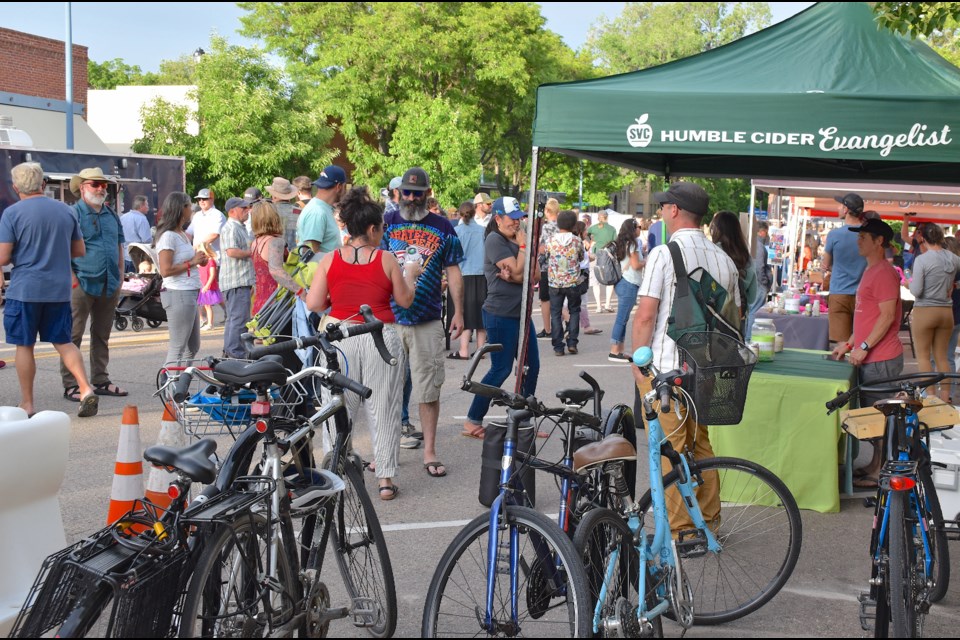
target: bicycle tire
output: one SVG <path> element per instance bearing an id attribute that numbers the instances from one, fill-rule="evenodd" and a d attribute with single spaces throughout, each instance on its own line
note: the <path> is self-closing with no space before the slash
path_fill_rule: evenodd
<path id="1" fill-rule="evenodd" d="M 920 468 L 919 475 L 921 486 L 920 498 L 926 517 L 929 542 L 931 549 L 930 555 L 933 564 L 931 575 L 933 586 L 928 590 L 927 598 L 930 603 L 940 602 L 946 594 L 949 586 L 950 570 L 949 550 L 943 515 L 937 492 L 929 469 Z"/>
<path id="2" fill-rule="evenodd" d="M 530 508 L 510 505 L 501 510 L 500 545 L 506 545 L 506 555 L 498 554 L 501 559 L 509 557 L 510 528 L 517 527 L 520 538 L 518 548 L 518 624 L 511 623 L 510 570 L 498 570 L 494 588 L 494 615 L 496 630 L 490 635 L 509 635 L 515 637 L 586 637 L 590 634 L 589 592 L 582 566 L 572 542 L 554 521 Z M 421 633 L 423 637 L 444 637 L 464 634 L 488 635 L 479 622 L 485 617 L 486 606 L 488 533 L 490 521 L 489 512 L 476 517 L 459 532 L 445 551 L 434 573 L 424 606 Z M 562 585 L 550 584 L 550 578 L 544 575 L 544 556 L 559 563 Z M 464 629 L 466 622 L 477 626 Z"/>
<path id="3" fill-rule="evenodd" d="M 922 623 L 922 614 L 918 613 L 916 607 L 917 565 L 911 525 L 908 521 L 907 492 L 890 491 L 888 495 L 887 511 L 888 515 L 888 553 L 889 581 L 888 585 L 890 620 L 893 630 L 893 636 L 898 638 L 917 637 L 918 628 Z"/>
<path id="4" fill-rule="evenodd" d="M 277 557 L 277 575 L 281 590 L 270 597 L 271 608 L 278 610 L 274 613 L 265 611 L 263 577 L 265 555 L 269 552 L 266 520 L 258 515 L 241 518 L 216 530 L 212 541 L 203 552 L 191 579 L 183 609 L 179 631 L 179 637 L 261 637 L 267 634 L 266 623 L 274 629 L 292 619 L 299 601 L 298 582 L 290 568 L 282 542 Z M 237 604 L 235 612 L 230 609 L 233 604 Z"/>
<path id="5" fill-rule="evenodd" d="M 361 471 L 348 459 L 334 471 L 344 480 L 345 486 L 334 507 L 335 521 L 329 532 L 330 540 L 346 590 L 352 600 L 359 598 L 371 598 L 377 608 L 374 625 L 365 627 L 374 638 L 391 638 L 396 629 L 398 615 L 394 576 L 387 547 L 378 517 L 365 487 Z"/>
<path id="6" fill-rule="evenodd" d="M 781 480 L 761 465 L 743 459 L 722 457 L 693 461 L 690 465 L 692 475 L 717 472 L 721 488 L 721 503 L 720 524 L 714 533 L 723 548 L 720 553 L 708 552 L 701 557 L 684 559 L 683 567 L 693 591 L 695 607 L 694 623 L 702 625 L 720 624 L 738 619 L 760 608 L 777 594 L 789 578 L 797 563 L 802 543 L 802 525 L 799 510 L 791 493 Z M 678 470 L 673 470 L 663 477 L 664 488 L 668 489 L 678 482 Z M 638 502 L 642 511 L 649 511 L 652 501 L 649 489 Z M 720 593 L 725 590 L 743 588 L 744 594 Z M 755 524 L 764 526 L 763 530 L 746 530 Z"/>
<path id="7" fill-rule="evenodd" d="M 606 619 L 614 618 L 620 598 L 624 598 L 629 605 L 629 612 L 635 614 L 639 601 L 637 589 L 639 572 L 639 556 L 633 542 L 633 534 L 621 515 L 611 509 L 592 509 L 581 521 L 574 538 L 574 546 L 583 563 L 591 597 L 591 623 L 606 575 L 607 560 L 612 549 L 619 546 L 620 554 L 619 565 L 611 584 L 606 585 L 606 598 L 601 607 L 601 618 Z M 658 615 L 652 622 L 649 631 L 632 626 L 628 629 L 621 629 L 619 633 L 613 633 L 610 637 L 663 637 L 662 620 Z M 648 588 L 647 603 L 648 610 L 657 604 L 654 584 L 649 572 L 646 583 Z M 606 629 L 602 625 L 592 636 L 599 638 L 608 637 Z M 635 623 L 635 617 L 628 622 Z"/>

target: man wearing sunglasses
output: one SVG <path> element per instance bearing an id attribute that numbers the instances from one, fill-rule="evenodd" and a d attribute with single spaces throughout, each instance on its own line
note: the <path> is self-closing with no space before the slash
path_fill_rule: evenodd
<path id="1" fill-rule="evenodd" d="M 194 214 L 186 231 L 193 239 L 194 247 L 198 248 L 204 244 L 210 247 L 214 252 L 219 252 L 220 246 L 219 240 L 221 228 L 227 220 L 224 214 L 215 207 L 215 195 L 212 189 L 202 188 L 195 197 L 200 208 L 198 212 Z"/>
<path id="2" fill-rule="evenodd" d="M 395 253 L 400 261 L 416 260 L 422 264 L 422 272 L 417 282 L 413 304 L 407 309 L 392 303 L 397 328 L 410 363 L 414 399 L 419 403 L 424 447 L 424 470 L 432 477 L 446 476 L 446 469 L 436 454 L 436 433 L 440 407 L 440 390 L 444 380 L 444 355 L 445 332 L 442 323 L 442 276 L 445 271 L 455 308 L 450 330 L 452 339 L 457 339 L 462 331 L 463 284 L 459 264 L 463 259 L 463 249 L 452 225 L 446 217 L 428 212 L 426 202 L 432 194 L 428 173 L 420 167 L 413 167 L 403 174 L 399 187 L 400 196 L 399 211 L 384 214 L 383 247 Z"/>
<path id="3" fill-rule="evenodd" d="M 89 319 L 91 382 L 97 395 L 112 396 L 127 396 L 128 392 L 111 382 L 108 372 L 109 356 L 109 344 L 124 268 L 124 234 L 118 214 L 106 204 L 110 186 L 116 182 L 112 177 L 105 176 L 100 168 L 86 168 L 70 179 L 70 190 L 78 199 L 73 206 L 86 246 L 86 255 L 72 259 L 74 286 L 71 303 L 73 317 L 72 330 L 72 342 L 79 348 Z M 62 361 L 60 369 L 65 398 L 74 402 L 81 402 L 81 390 L 76 378 Z"/>

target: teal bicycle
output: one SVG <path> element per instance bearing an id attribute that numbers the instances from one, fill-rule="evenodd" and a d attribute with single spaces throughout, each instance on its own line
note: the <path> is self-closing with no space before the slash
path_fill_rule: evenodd
<path id="1" fill-rule="evenodd" d="M 631 459 L 629 448 L 615 436 L 581 449 L 574 468 L 584 473 L 601 467 L 620 510 L 596 509 L 587 513 L 576 532 L 574 543 L 583 560 L 594 602 L 592 632 L 600 637 L 661 637 L 663 616 L 671 617 L 686 629 L 694 624 L 718 624 L 745 616 L 767 603 L 787 582 L 796 564 L 802 543 L 802 525 L 796 501 L 782 481 L 760 465 L 736 458 L 693 459 L 691 454 L 674 451 L 660 424 L 659 412 L 670 412 L 671 401 L 681 401 L 695 420 L 696 404 L 684 388 L 692 372 L 676 370 L 659 374 L 651 365 L 652 350 L 645 346 L 634 353 L 634 363 L 646 372 L 654 372 L 652 390 L 641 398 L 647 424 L 651 489 L 637 501 L 631 501 L 622 466 Z M 676 490 L 694 526 L 689 529 L 672 532 L 667 507 Z M 698 488 L 718 482 L 720 495 L 719 513 L 711 506 L 708 523 L 697 497 Z M 671 462 L 674 469 L 661 479 L 661 455 Z"/>

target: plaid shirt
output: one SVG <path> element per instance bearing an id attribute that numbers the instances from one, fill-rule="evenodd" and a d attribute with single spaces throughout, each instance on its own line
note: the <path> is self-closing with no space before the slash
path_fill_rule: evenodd
<path id="1" fill-rule="evenodd" d="M 228 218 L 225 224 L 221 227 L 220 234 L 221 253 L 219 279 L 220 290 L 224 291 L 242 287 L 253 287 L 255 280 L 252 258 L 232 258 L 227 255 L 227 249 L 238 249 L 249 251 L 250 247 L 250 241 L 243 224 L 232 218 Z"/>

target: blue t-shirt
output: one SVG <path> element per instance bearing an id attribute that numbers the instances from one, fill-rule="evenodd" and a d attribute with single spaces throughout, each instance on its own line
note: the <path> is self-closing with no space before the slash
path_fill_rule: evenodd
<path id="1" fill-rule="evenodd" d="M 464 256 L 464 261 L 459 265 L 463 276 L 482 276 L 484 265 L 484 237 L 486 229 L 474 220 L 467 224 L 462 221 L 454 228 L 460 241 Z"/>
<path id="2" fill-rule="evenodd" d="M 855 295 L 863 273 L 866 267 L 866 259 L 859 255 L 857 247 L 857 233 L 849 231 L 851 225 L 845 225 L 829 232 L 825 247 L 825 252 L 831 255 L 831 267 L 830 294 Z"/>
<path id="3" fill-rule="evenodd" d="M 648 233 L 647 253 L 660 244 L 664 244 L 669 240 L 669 236 L 666 232 L 665 226 L 663 220 L 659 220 L 650 225 Z"/>
<path id="4" fill-rule="evenodd" d="M 309 241 L 319 242 L 319 253 L 327 253 L 343 245 L 342 244 L 339 229 L 334 216 L 333 207 L 324 201 L 314 197 L 307 205 L 300 214 L 297 226 L 297 232 L 298 244 L 303 244 Z"/>
<path id="5" fill-rule="evenodd" d="M 82 198 L 73 205 L 86 246 L 86 256 L 73 259 L 72 264 L 83 291 L 92 296 L 111 296 L 116 293 L 122 282 L 120 263 L 120 246 L 126 242 L 118 215 L 104 204 L 99 212 L 94 211 Z"/>
<path id="6" fill-rule="evenodd" d="M 22 302 L 65 303 L 71 300 L 71 246 L 73 241 L 82 239 L 79 225 L 72 209 L 65 204 L 47 197 L 33 197 L 16 203 L 6 208 L 0 222 L 0 243 L 10 243 L 14 244 L 12 256 L 13 267 L 7 297 Z"/>
<path id="7" fill-rule="evenodd" d="M 446 267 L 457 266 L 463 259 L 463 251 L 458 237 L 448 218 L 429 213 L 422 220 L 414 222 L 404 219 L 399 212 L 392 212 L 384 216 L 384 227 L 383 248 L 393 252 L 403 264 L 408 247 L 415 247 L 422 262 L 423 271 L 417 282 L 414 301 L 409 309 L 405 309 L 390 301 L 398 325 L 414 325 L 440 319 L 442 310 L 441 285 L 443 272 Z"/>

